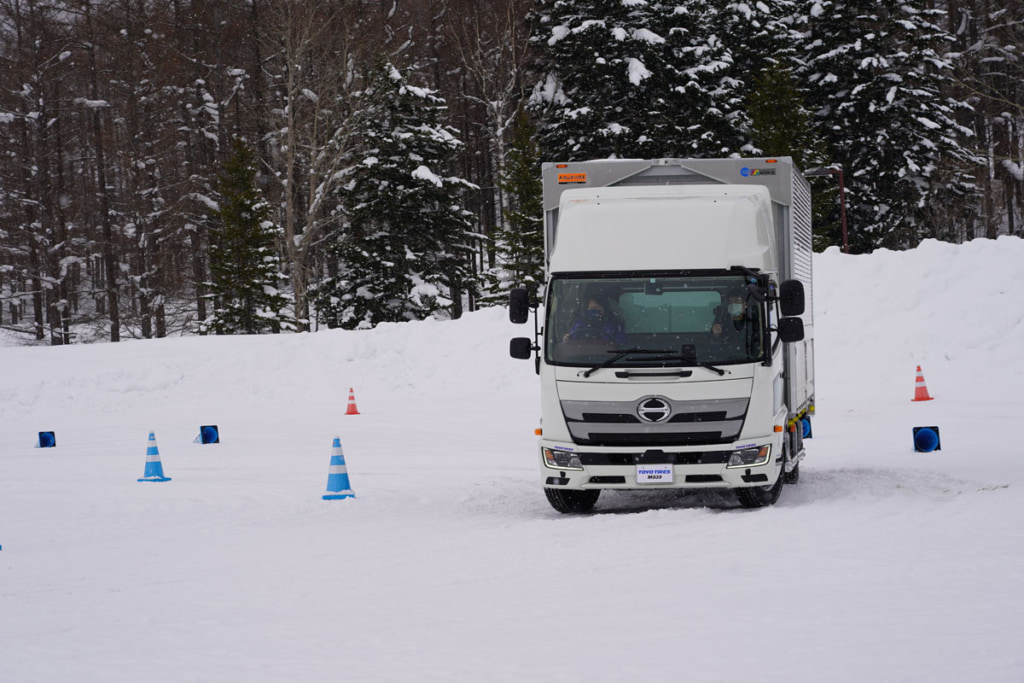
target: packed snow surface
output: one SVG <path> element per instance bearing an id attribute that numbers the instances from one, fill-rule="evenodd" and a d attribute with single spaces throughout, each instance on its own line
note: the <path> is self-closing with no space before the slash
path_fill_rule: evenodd
<path id="1" fill-rule="evenodd" d="M 484 310 L 455 321 L 384 325 L 369 331 L 252 337 L 184 338 L 51 348 L 0 347 L 0 680 L 15 683 L 35 681 L 559 681 L 1018 682 L 1024 680 L 1024 534 L 1020 517 L 1024 504 L 1024 305 L 1019 286 L 1024 240 L 1004 238 L 958 246 L 928 241 L 916 250 L 848 257 L 832 249 L 815 259 L 817 416 L 799 484 L 787 487 L 774 508 L 743 511 L 730 494 L 603 494 L 592 516 L 560 516 L 543 499 L 536 446 L 539 388 L 532 364 L 508 358 L 508 338 L 533 330 L 508 324 L 505 310 Z M 323 501 L 335 435 L 340 436 L 354 499 Z M 154 431 L 167 483 L 142 482 L 149 432 Z M 942 450 L 914 453 L 912 427 L 938 425 Z M 912 403 L 917 364 L 934 401 Z M 201 425 L 218 425 L 221 444 L 194 444 Z M 43 430 L 56 432 L 56 448 L 33 448 Z M 351 387 L 359 415 L 345 415 Z"/>

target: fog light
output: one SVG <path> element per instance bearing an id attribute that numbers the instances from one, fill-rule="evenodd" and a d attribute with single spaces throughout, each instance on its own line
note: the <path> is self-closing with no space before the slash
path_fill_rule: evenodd
<path id="1" fill-rule="evenodd" d="M 547 448 L 543 448 L 542 451 L 544 458 L 545 465 L 550 468 L 555 469 L 563 469 L 582 470 L 583 468 L 579 456 L 575 453 Z"/>
<path id="2" fill-rule="evenodd" d="M 763 445 L 763 446 L 738 450 L 731 454 L 727 467 L 732 468 L 747 467 L 764 465 L 769 461 L 771 445 Z"/>

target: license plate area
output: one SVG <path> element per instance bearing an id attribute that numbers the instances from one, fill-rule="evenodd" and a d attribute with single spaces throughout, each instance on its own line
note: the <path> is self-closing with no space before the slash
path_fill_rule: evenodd
<path id="1" fill-rule="evenodd" d="M 674 469 L 672 464 L 638 464 L 636 467 L 636 476 L 637 484 L 669 484 L 673 483 L 673 479 Z"/>

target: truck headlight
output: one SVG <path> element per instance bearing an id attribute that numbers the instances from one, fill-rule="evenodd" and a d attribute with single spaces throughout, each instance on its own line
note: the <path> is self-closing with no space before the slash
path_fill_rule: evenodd
<path id="1" fill-rule="evenodd" d="M 567 451 L 556 450 L 548 448 L 542 448 L 545 465 L 550 468 L 555 469 L 562 469 L 583 470 L 582 464 L 578 455 Z"/>
<path id="2" fill-rule="evenodd" d="M 759 447 L 746 448 L 735 451 L 731 454 L 726 468 L 733 468 L 759 466 L 766 464 L 770 458 L 771 445 L 764 445 Z"/>

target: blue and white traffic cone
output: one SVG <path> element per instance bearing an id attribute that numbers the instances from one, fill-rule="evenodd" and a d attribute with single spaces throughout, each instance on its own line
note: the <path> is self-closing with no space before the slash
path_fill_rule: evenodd
<path id="1" fill-rule="evenodd" d="M 351 488 L 343 453 L 339 437 L 335 437 L 333 442 L 327 487 L 327 492 L 321 497 L 325 500 L 332 500 L 350 498 L 354 499 L 355 495 Z"/>
<path id="2" fill-rule="evenodd" d="M 159 482 L 170 481 L 170 477 L 165 477 L 163 471 L 162 464 L 154 432 L 149 432 L 146 463 L 144 473 L 144 477 L 137 480 L 140 482 Z"/>

